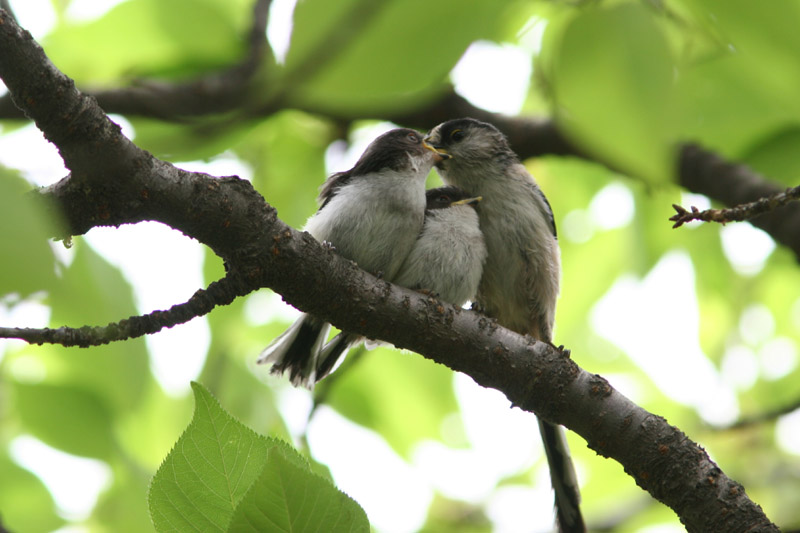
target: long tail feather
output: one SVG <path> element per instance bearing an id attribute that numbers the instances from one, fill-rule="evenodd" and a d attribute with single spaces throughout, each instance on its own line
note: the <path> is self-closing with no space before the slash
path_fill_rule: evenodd
<path id="1" fill-rule="evenodd" d="M 558 526 L 560 533 L 585 533 L 586 529 L 580 509 L 580 496 L 577 478 L 571 458 L 563 429 L 561 427 L 539 419 L 539 426 L 549 466 L 551 481 L 555 494 L 555 507 Z"/>
<path id="2" fill-rule="evenodd" d="M 318 380 L 321 379 L 329 374 L 337 362 L 349 349 L 364 339 L 361 336 L 344 332 L 341 332 L 325 345 L 320 355 L 316 369 Z"/>
<path id="3" fill-rule="evenodd" d="M 288 371 L 292 383 L 296 386 L 302 386 L 313 388 L 314 383 L 320 379 L 317 370 L 321 350 L 330 329 L 330 325 L 310 315 L 304 314 L 291 326 L 271 343 L 261 354 L 258 360 L 259 364 L 272 364 L 271 373 L 280 375 Z"/>

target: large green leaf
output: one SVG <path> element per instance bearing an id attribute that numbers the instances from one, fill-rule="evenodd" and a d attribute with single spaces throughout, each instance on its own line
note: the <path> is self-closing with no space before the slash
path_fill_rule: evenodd
<path id="1" fill-rule="evenodd" d="M 642 4 L 626 4 L 583 10 L 565 27 L 554 56 L 552 79 L 559 121 L 577 142 L 599 158 L 639 177 L 664 181 L 671 178 L 673 130 L 671 107 L 671 94 L 673 62 L 667 40 L 651 12 Z"/>
<path id="2" fill-rule="evenodd" d="M 193 530 L 224 531 L 370 531 L 364 511 L 328 481 L 312 473 L 308 461 L 284 443 L 258 435 L 225 412 L 214 397 L 199 384 L 192 383 L 196 404 L 194 417 L 152 480 L 149 495 L 150 511 L 156 530 L 160 532 Z"/>
<path id="3" fill-rule="evenodd" d="M 339 533 L 369 532 L 370 528 L 365 512 L 358 504 L 323 478 L 311 472 L 307 463 L 299 460 L 296 452 L 284 444 L 278 443 L 270 447 L 268 461 L 260 476 L 237 508 L 227 531 L 239 533 L 269 531 L 280 532 L 302 532 L 321 531 Z"/>
<path id="4" fill-rule="evenodd" d="M 423 0 L 347 0 L 332 2 L 325 0 L 309 0 L 298 3 L 295 11 L 292 38 L 286 61 L 284 86 L 293 101 L 323 108 L 368 111 L 399 109 L 442 90 L 446 76 L 470 43 L 481 38 L 493 38 L 500 34 L 508 1 L 490 2 L 475 0 L 445 0 L 434 2 Z"/>
<path id="5" fill-rule="evenodd" d="M 29 184 L 8 169 L 0 166 L 0 227 L 4 228 L 0 233 L 0 247 L 4 258 L 0 263 L 0 297 L 13 292 L 24 298 L 33 292 L 51 289 L 56 279 L 54 255 L 48 243 L 49 238 L 54 234 L 54 221 L 48 219 L 48 215 L 39 204 L 34 202 Z"/>
<path id="6" fill-rule="evenodd" d="M 682 71 L 678 79 L 677 87 L 683 113 L 685 136 L 693 140 L 698 139 L 726 154 L 736 156 L 753 143 L 761 143 L 764 138 L 793 125 L 800 119 L 800 103 L 796 97 L 796 90 L 800 82 L 800 64 L 796 61 L 800 50 L 800 36 L 796 30 L 800 20 L 800 4 L 792 1 L 771 3 L 769 10 L 757 3 L 741 0 L 720 3 L 712 0 L 697 0 L 685 3 L 693 10 L 696 19 L 717 44 L 716 50 L 706 53 Z"/>
<path id="7" fill-rule="evenodd" d="M 263 469 L 267 459 L 268 442 L 225 412 L 214 397 L 199 384 L 193 383 L 192 387 L 195 398 L 195 415 L 153 478 L 149 493 L 150 512 L 157 531 L 180 531 L 189 530 L 224 531 L 236 507 Z"/>

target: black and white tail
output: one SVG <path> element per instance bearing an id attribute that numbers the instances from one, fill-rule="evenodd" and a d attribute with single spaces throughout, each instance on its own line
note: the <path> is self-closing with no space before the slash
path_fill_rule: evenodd
<path id="1" fill-rule="evenodd" d="M 559 533 L 585 533 L 586 529 L 580 509 L 580 496 L 577 478 L 569 451 L 564 431 L 561 426 L 554 425 L 539 418 L 539 427 L 550 471 L 551 482 L 555 493 L 555 507 Z"/>
<path id="2" fill-rule="evenodd" d="M 330 330 L 330 325 L 308 314 L 303 314 L 297 321 L 271 343 L 261 354 L 258 360 L 258 364 L 272 364 L 271 373 L 279 375 L 288 372 L 292 385 L 313 388 L 314 384 L 325 375 L 319 372 L 318 366 L 323 361 L 320 357 L 323 346 Z"/>

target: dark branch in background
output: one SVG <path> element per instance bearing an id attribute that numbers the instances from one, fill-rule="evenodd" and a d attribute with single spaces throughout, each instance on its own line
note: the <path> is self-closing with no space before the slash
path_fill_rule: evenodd
<path id="1" fill-rule="evenodd" d="M 768 411 L 747 417 L 741 419 L 727 426 L 714 428 L 720 430 L 733 430 L 745 428 L 764 423 L 773 421 L 779 417 L 793 412 L 800 409 L 800 399 L 796 399 L 793 403 Z"/>
<path id="2" fill-rule="evenodd" d="M 674 222 L 673 228 L 677 228 L 686 223 L 695 220 L 709 222 L 717 222 L 723 224 L 730 222 L 747 220 L 776 209 L 800 198 L 800 187 L 790 188 L 782 192 L 769 197 L 764 197 L 752 202 L 725 209 L 709 209 L 701 211 L 693 206 L 689 211 L 678 205 L 672 204 L 677 213 L 668 219 Z"/>
<path id="3" fill-rule="evenodd" d="M 231 67 L 184 82 L 173 83 L 156 80 L 140 80 L 131 87 L 109 90 L 102 90 L 85 93 L 94 97 L 106 112 L 155 118 L 167 121 L 182 122 L 196 117 L 239 109 L 242 104 L 248 101 L 253 79 L 272 52 L 266 38 L 266 27 L 271 0 L 258 0 L 253 7 L 253 23 L 249 32 L 247 53 L 243 61 Z M 14 105 L 11 94 L 0 97 L 0 118 L 25 118 L 20 109 Z"/>
<path id="4" fill-rule="evenodd" d="M 242 118 L 255 118 L 267 116 L 288 106 L 280 88 L 267 103 L 254 102 L 250 93 L 266 91 L 254 83 L 254 77 L 265 58 L 270 52 L 264 33 L 269 1 L 261 0 L 254 6 L 255 20 L 251 34 L 249 51 L 242 63 L 231 68 L 187 82 L 174 84 L 155 81 L 145 81 L 134 87 L 91 92 L 106 112 L 157 118 L 167 121 L 182 122 L 219 112 L 238 111 Z M 353 121 L 368 118 L 384 119 L 425 130 L 454 117 L 469 116 L 493 123 L 507 135 L 513 149 L 523 158 L 551 155 L 572 156 L 593 160 L 562 133 L 552 120 L 527 117 L 513 117 L 486 111 L 473 105 L 451 90 L 423 107 L 407 112 L 353 115 L 296 103 L 295 108 L 326 117 L 342 126 L 342 130 Z M 679 152 L 678 182 L 689 191 L 705 195 L 726 205 L 737 206 L 780 194 L 784 188 L 755 173 L 744 165 L 727 162 L 712 152 L 691 144 L 684 144 Z M 769 234 L 777 241 L 790 248 L 800 260 L 800 204 L 790 203 L 756 216 L 749 221 Z M 24 114 L 12 103 L 10 94 L 0 98 L 0 118 L 22 118 Z M 300 79 L 307 75 L 306 68 L 300 68 L 295 75 Z M 303 65 L 320 65 L 315 61 Z M 339 44 L 343 47 L 347 44 L 345 40 Z"/>
<path id="5" fill-rule="evenodd" d="M 86 347 L 107 344 L 111 342 L 130 339 L 154 333 L 166 328 L 172 327 L 208 313 L 216 307 L 231 304 L 236 298 L 258 289 L 251 284 L 238 283 L 233 277 L 229 276 L 211 284 L 206 290 L 198 290 L 187 302 L 175 305 L 165 311 L 155 311 L 146 315 L 136 316 L 103 326 L 86 326 L 79 328 L 62 327 L 57 329 L 47 328 L 14 328 L 0 327 L 0 338 L 13 338 L 20 339 L 32 344 L 40 345 L 46 343 L 73 346 Z"/>
<path id="6" fill-rule="evenodd" d="M 271 287 L 293 305 L 345 329 L 421 353 L 439 363 L 471 376 L 478 384 L 502 391 L 514 405 L 574 430 L 599 454 L 617 460 L 642 488 L 673 509 L 690 532 L 779 531 L 747 496 L 743 488 L 724 474 L 695 443 L 663 419 L 645 411 L 617 392 L 601 377 L 587 373 L 556 348 L 506 330 L 487 318 L 374 278 L 311 237 L 285 226 L 265 200 L 244 181 L 233 178 L 215 179 L 205 175 L 181 171 L 136 147 L 120 133 L 92 100 L 75 89 L 74 84 L 48 61 L 40 47 L 4 12 L 0 11 L 0 73 L 17 103 L 59 149 L 72 174 L 40 194 L 65 213 L 69 233 L 82 233 L 95 226 L 150 220 L 161 221 L 208 245 L 225 260 L 228 276 L 236 280 L 234 295 L 259 287 Z"/>

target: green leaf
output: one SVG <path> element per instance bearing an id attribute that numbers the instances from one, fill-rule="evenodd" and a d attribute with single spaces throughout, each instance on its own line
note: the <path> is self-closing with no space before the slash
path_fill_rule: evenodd
<path id="1" fill-rule="evenodd" d="M 434 2 L 423 0 L 386 1 L 350 0 L 331 2 L 327 0 L 308 0 L 297 4 L 295 11 L 292 38 L 285 65 L 286 77 L 284 83 L 293 100 L 318 107 L 342 111 L 399 109 L 444 90 L 447 75 L 471 42 L 483 38 L 490 39 L 500 34 L 506 6 L 515 2 L 488 2 L 476 0 L 445 0 Z M 446 26 L 447 38 L 438 38 Z"/>
<path id="2" fill-rule="evenodd" d="M 15 407 L 26 430 L 49 445 L 75 455 L 107 459 L 111 456 L 115 446 L 112 431 L 113 421 L 108 409 L 101 399 L 90 391 L 77 387 L 54 385 L 13 383 Z"/>
<path id="3" fill-rule="evenodd" d="M 196 405 L 193 419 L 153 478 L 149 493 L 150 511 L 156 530 L 160 532 L 193 530 L 224 531 L 238 503 L 261 473 L 267 460 L 268 441 L 227 414 L 215 398 L 201 385 L 192 383 Z"/>
<path id="4" fill-rule="evenodd" d="M 673 128 L 670 109 L 673 63 L 666 37 L 648 9 L 642 4 L 627 3 L 607 8 L 582 10 L 565 28 L 553 60 L 553 83 L 560 123 L 575 140 L 597 157 L 639 177 L 664 181 L 671 177 Z"/>
<path id="5" fill-rule="evenodd" d="M 684 68 L 678 78 L 677 93 L 681 101 L 684 137 L 690 139 L 702 139 L 704 144 L 729 156 L 737 157 L 753 143 L 784 129 L 793 127 L 800 118 L 800 103 L 796 97 L 796 89 L 800 82 L 800 67 L 796 59 L 800 51 L 800 35 L 796 30 L 800 17 L 800 5 L 796 2 L 776 2 L 767 9 L 757 3 L 744 0 L 732 0 L 721 3 L 713 0 L 696 0 L 685 3 L 694 12 L 696 20 L 714 40 L 717 48 L 700 56 L 690 68 Z"/>
<path id="6" fill-rule="evenodd" d="M 9 169 L 0 166 L 0 226 L 3 230 L 0 234 L 0 247 L 6 260 L 0 261 L 0 297 L 13 292 L 24 298 L 33 292 L 50 289 L 55 283 L 55 258 L 48 243 L 49 239 L 54 233 L 54 223 L 40 205 L 34 202 L 29 184 Z"/>
<path id="7" fill-rule="evenodd" d="M 194 418 L 167 457 L 152 480 L 149 493 L 150 513 L 158 532 L 195 530 L 216 531 L 369 531 L 369 525 L 363 510 L 328 481 L 312 473 L 308 461 L 285 443 L 258 435 L 225 412 L 215 398 L 201 385 L 192 383 L 196 403 Z"/>
<path id="8" fill-rule="evenodd" d="M 46 38 L 44 47 L 53 62 L 79 82 L 118 84 L 121 78 L 132 78 L 157 75 L 186 76 L 231 64 L 243 56 L 245 26 L 241 2 L 224 3 L 207 0 L 171 0 L 167 2 L 156 0 L 141 0 L 121 3 L 97 20 L 82 24 L 62 25 Z"/>
<path id="9" fill-rule="evenodd" d="M 288 532 L 322 531 L 334 533 L 345 532 L 370 532 L 370 527 L 365 512 L 358 504 L 323 478 L 311 472 L 307 463 L 293 450 L 284 444 L 279 444 L 270 448 L 268 461 L 261 475 L 236 510 L 228 531 L 233 532 L 259 532 L 263 531 Z"/>

